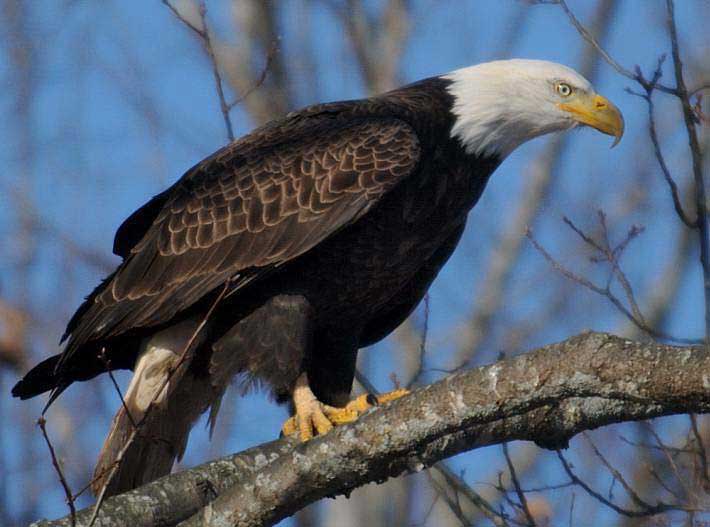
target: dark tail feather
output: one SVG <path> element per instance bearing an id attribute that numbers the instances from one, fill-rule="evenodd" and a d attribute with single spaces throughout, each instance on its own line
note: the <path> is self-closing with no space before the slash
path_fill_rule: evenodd
<path id="1" fill-rule="evenodd" d="M 106 361 L 110 362 L 111 369 L 132 369 L 136 351 L 138 339 L 131 337 L 108 341 L 88 342 L 74 352 L 77 359 L 68 367 L 58 367 L 64 354 L 57 354 L 43 361 L 29 371 L 12 389 L 12 396 L 24 399 L 32 398 L 45 392 L 51 391 L 48 401 L 43 411 L 43 415 L 48 408 L 64 390 L 74 382 L 88 380 L 106 371 Z M 109 348 L 108 356 L 104 358 L 100 357 L 100 351 Z"/>
<path id="2" fill-rule="evenodd" d="M 58 380 L 55 374 L 55 368 L 60 358 L 60 354 L 51 357 L 41 362 L 27 373 L 12 389 L 12 396 L 24 399 L 31 398 L 48 391 L 55 389 L 56 395 L 53 394 L 52 401 L 65 387 L 58 387 Z"/>

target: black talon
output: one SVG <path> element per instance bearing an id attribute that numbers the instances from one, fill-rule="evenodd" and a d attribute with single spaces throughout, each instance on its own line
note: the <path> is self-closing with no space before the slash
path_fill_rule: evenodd
<path id="1" fill-rule="evenodd" d="M 369 405 L 374 406 L 378 406 L 379 402 L 377 398 L 374 394 L 368 393 L 366 397 L 366 401 Z"/>

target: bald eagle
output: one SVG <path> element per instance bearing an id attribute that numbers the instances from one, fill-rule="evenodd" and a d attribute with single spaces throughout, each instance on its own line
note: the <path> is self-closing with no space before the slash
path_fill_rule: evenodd
<path id="1" fill-rule="evenodd" d="M 115 233 L 114 252 L 124 260 L 90 295 L 68 323 L 62 352 L 37 365 L 13 388 L 12 395 L 25 399 L 51 390 L 48 404 L 73 382 L 86 380 L 110 369 L 130 368 L 135 372 L 100 456 L 96 475 L 106 473 L 129 438 L 133 422 L 152 412 L 111 477 L 98 477 L 95 489 L 107 484 L 109 495 L 127 490 L 169 472 L 176 457 L 182 456 L 192 423 L 211 406 L 213 419 L 223 393 L 233 377 L 266 385 L 279 402 L 291 402 L 292 416 L 284 425 L 284 433 L 296 433 L 304 440 L 356 417 L 374 401 L 370 396 L 349 402 L 358 349 L 379 341 L 395 329 L 416 306 L 460 240 L 469 210 L 476 204 L 492 172 L 520 144 L 538 136 L 586 125 L 621 139 L 624 119 L 614 105 L 594 91 L 589 82 L 568 67 L 544 61 L 510 60 L 481 64 L 429 78 L 372 98 L 315 105 L 266 124 L 210 155 L 132 214 Z M 184 352 L 189 351 L 187 366 L 176 369 Z M 379 398 L 380 403 L 403 394 L 396 392 Z"/>

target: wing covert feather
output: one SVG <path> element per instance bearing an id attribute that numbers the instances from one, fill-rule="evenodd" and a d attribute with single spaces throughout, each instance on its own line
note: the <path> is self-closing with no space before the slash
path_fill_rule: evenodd
<path id="1" fill-rule="evenodd" d="M 235 142 L 194 167 L 174 186 L 163 207 L 141 240 L 136 243 L 106 287 L 102 290 L 72 332 L 71 340 L 84 341 L 117 335 L 132 328 L 160 324 L 192 304 L 227 280 L 248 270 L 256 280 L 260 271 L 280 265 L 302 254 L 363 215 L 386 193 L 411 173 L 419 161 L 420 147 L 416 133 L 405 122 L 391 118 L 363 118 L 342 123 L 332 118 L 307 134 L 289 136 L 287 127 L 283 126 L 281 143 L 264 145 L 262 129 Z"/>

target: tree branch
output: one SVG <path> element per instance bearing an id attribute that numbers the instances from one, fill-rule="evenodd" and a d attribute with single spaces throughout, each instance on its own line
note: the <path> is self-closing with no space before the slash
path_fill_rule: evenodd
<path id="1" fill-rule="evenodd" d="M 544 4 L 551 4 L 560 5 L 571 23 L 586 42 L 593 46 L 606 62 L 620 74 L 639 83 L 646 88 L 650 82 L 645 78 L 637 66 L 635 73 L 624 67 L 619 63 L 608 53 L 594 36 L 576 17 L 567 4 L 565 0 L 533 0 L 533 3 Z M 658 83 L 654 83 L 655 89 L 670 94 L 677 95 L 677 89 Z M 698 86 L 698 91 L 704 89 L 704 85 Z"/>
<path id="2" fill-rule="evenodd" d="M 680 54 L 675 17 L 674 4 L 672 0 L 666 0 L 667 8 L 667 23 L 671 42 L 674 71 L 677 85 L 676 93 L 681 103 L 691 155 L 694 181 L 695 185 L 695 199 L 700 252 L 700 258 L 703 275 L 703 280 L 705 315 L 705 341 L 706 349 L 710 350 L 710 226 L 707 213 L 707 196 L 703 173 L 703 163 L 702 154 L 695 125 L 696 118 L 685 82 L 683 74 L 683 66 Z"/>
<path id="3" fill-rule="evenodd" d="M 207 25 L 206 15 L 207 11 L 206 5 L 204 1 L 200 2 L 199 7 L 200 27 L 199 27 L 186 18 L 167 0 L 162 1 L 180 21 L 200 38 L 208 56 L 210 63 L 217 93 L 219 98 L 220 108 L 224 121 L 226 129 L 228 141 L 233 142 L 235 138 L 231 118 L 229 112 L 234 105 L 228 104 L 225 97 L 223 82 L 209 29 Z"/>
<path id="4" fill-rule="evenodd" d="M 419 470 L 439 460 L 473 448 L 515 440 L 531 440 L 547 448 L 563 448 L 576 433 L 613 423 L 681 413 L 709 413 L 710 405 L 710 354 L 699 348 L 636 342 L 601 333 L 586 333 L 511 359 L 451 376 L 366 415 L 352 425 L 337 428 L 325 436 L 299 445 L 285 438 L 166 477 L 135 490 L 106 500 L 99 514 L 96 525 L 169 526 L 189 517 L 181 526 L 237 525 L 245 526 L 270 525 L 323 497 L 346 493 L 363 484 Z M 68 517 L 54 522 L 41 522 L 35 525 L 50 527 L 69 524 Z M 85 525 L 91 509 L 77 513 L 77 525 Z"/>
<path id="5" fill-rule="evenodd" d="M 589 290 L 608 299 L 617 310 L 639 329 L 655 338 L 687 344 L 700 344 L 702 341 L 681 338 L 666 334 L 655 329 L 647 324 L 643 318 L 638 317 L 624 305 L 624 303 L 611 291 L 611 280 L 607 280 L 606 284 L 603 287 L 596 284 L 589 279 L 574 272 L 563 265 L 550 254 L 537 240 L 530 229 L 525 233 L 535 248 L 555 270 L 567 278 L 579 284 Z M 587 235 L 583 233 L 567 219 L 567 224 L 585 240 L 591 240 Z M 595 245 L 593 243 L 586 242 L 590 245 Z"/>

